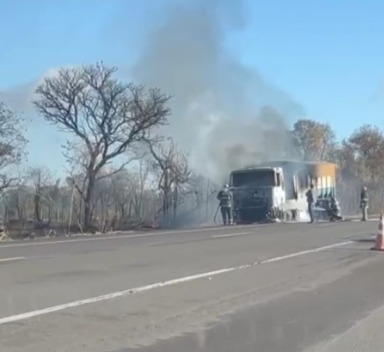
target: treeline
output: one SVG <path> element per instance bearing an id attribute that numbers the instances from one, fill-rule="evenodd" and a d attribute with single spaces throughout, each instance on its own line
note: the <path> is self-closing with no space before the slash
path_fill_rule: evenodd
<path id="1" fill-rule="evenodd" d="M 336 140 L 334 132 L 329 125 L 310 120 L 300 120 L 295 123 L 292 133 L 294 145 L 298 153 L 298 157 L 303 160 L 315 160 L 330 161 L 338 164 L 338 180 L 337 178 L 338 195 L 345 214 L 356 214 L 359 210 L 361 186 L 365 185 L 368 187 L 370 199 L 369 210 L 370 213 L 376 213 L 381 212 L 383 207 L 384 175 L 384 134 L 377 126 L 367 125 L 363 125 L 352 133 L 351 136 L 339 142 Z"/>
<path id="2" fill-rule="evenodd" d="M 47 234 L 50 229 L 60 233 L 73 232 L 124 230 L 140 226 L 149 227 L 179 227 L 200 223 L 211 222 L 214 215 L 217 186 L 205 178 L 192 175 L 183 183 L 171 183 L 168 191 L 162 178 L 172 176 L 172 172 L 164 177 L 164 172 L 154 165 L 149 154 L 141 157 L 129 171 L 123 169 L 111 174 L 110 170 L 102 174 L 95 184 L 91 207 L 92 217 L 91 224 L 86 228 L 84 224 L 84 195 L 86 187 L 86 179 L 84 174 L 79 174 L 62 179 L 55 180 L 46 167 L 38 167 L 29 169 L 26 173 L 26 177 L 15 187 L 8 189 L 4 194 L 3 202 L 4 216 L 9 228 L 19 231 L 23 228 L 26 232 L 33 230 Z"/>
<path id="3" fill-rule="evenodd" d="M 16 223 L 24 229 L 31 223 L 67 232 L 124 229 L 140 226 L 164 226 L 169 227 L 211 222 L 216 210 L 216 193 L 219 186 L 201 175 L 197 175 L 189 168 L 187 156 L 181 152 L 171 138 L 160 134 L 160 128 L 168 123 L 170 97 L 159 89 L 124 83 L 114 78 L 116 69 L 98 63 L 93 65 L 61 70 L 54 76 L 48 77 L 37 87 L 35 105 L 37 112 L 48 122 L 67 132 L 69 137 L 65 152 L 70 171 L 66 179 L 56 180 L 46 166 L 32 168 L 17 177 L 11 177 L 9 171 L 11 166 L 21 163 L 26 144 L 20 117 L 1 104 L 0 109 L 0 175 L 4 221 L 9 226 Z M 382 159 L 384 151 L 384 134 L 375 126 L 362 126 L 345 140 L 338 142 L 330 126 L 311 120 L 298 120 L 288 133 L 293 157 L 302 160 L 323 160 L 336 162 L 339 166 L 338 177 L 338 195 L 344 210 L 350 214 L 358 211 L 358 198 L 361 185 L 366 184 L 371 192 L 370 211 L 381 211 L 384 173 Z"/>
<path id="4" fill-rule="evenodd" d="M 169 103 L 170 97 L 159 89 L 124 83 L 114 77 L 116 68 L 98 64 L 59 70 L 55 76 L 47 77 L 36 89 L 36 99 L 33 103 L 37 112 L 49 123 L 68 133 L 68 142 L 64 150 L 70 170 L 65 180 L 54 180 L 48 168 L 43 166 L 30 169 L 16 178 L 7 173 L 11 166 L 20 163 L 26 142 L 22 132 L 20 118 L 2 104 L 0 114 L 0 139 L 4 139 L 0 147 L 0 167 L 2 171 L 2 201 L 4 220 L 8 228 L 33 227 L 36 222 L 39 228 L 47 226 L 65 231 L 89 231 L 124 228 L 135 226 L 179 226 L 212 219 L 212 204 L 216 187 L 208 180 L 193 173 L 190 169 L 186 155 L 181 152 L 171 138 L 160 134 L 161 127 L 167 124 L 170 113 Z"/>

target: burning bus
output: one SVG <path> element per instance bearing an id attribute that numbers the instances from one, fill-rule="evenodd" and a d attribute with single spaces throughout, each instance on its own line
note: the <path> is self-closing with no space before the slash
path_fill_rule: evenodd
<path id="1" fill-rule="evenodd" d="M 320 206 L 336 198 L 336 165 L 332 163 L 322 162 L 278 161 L 274 161 L 247 168 L 234 170 L 230 174 L 230 185 L 233 196 L 233 203 L 234 215 L 236 223 L 249 222 L 256 222 L 276 219 L 285 220 L 300 220 L 307 216 L 307 207 L 306 192 L 312 183 L 314 185 L 316 197 Z M 324 210 L 323 207 L 317 210 Z"/>

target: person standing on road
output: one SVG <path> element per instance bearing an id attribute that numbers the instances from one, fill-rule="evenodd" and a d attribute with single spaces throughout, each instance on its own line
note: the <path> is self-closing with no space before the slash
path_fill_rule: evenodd
<path id="1" fill-rule="evenodd" d="M 228 185 L 225 185 L 222 190 L 220 190 L 217 196 L 217 200 L 218 199 L 220 203 L 219 204 L 221 211 L 223 222 L 224 225 L 228 225 L 232 224 L 232 196 L 230 192 L 229 187 Z"/>
<path id="2" fill-rule="evenodd" d="M 362 213 L 362 221 L 367 221 L 368 213 L 367 215 L 368 203 L 369 199 L 368 198 L 368 194 L 367 187 L 365 186 L 363 186 L 361 191 L 360 202 L 360 206 Z"/>
<path id="3" fill-rule="evenodd" d="M 313 210 L 314 204 L 314 196 L 313 192 L 314 186 L 312 183 L 310 186 L 310 188 L 306 193 L 307 202 L 308 206 L 308 211 L 310 218 L 310 222 L 313 223 L 315 222 L 314 209 Z"/>

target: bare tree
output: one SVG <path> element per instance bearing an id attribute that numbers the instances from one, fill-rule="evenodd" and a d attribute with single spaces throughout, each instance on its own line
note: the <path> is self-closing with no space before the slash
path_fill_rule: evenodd
<path id="1" fill-rule="evenodd" d="M 384 189 L 383 185 L 384 177 L 384 166 L 382 162 L 384 158 L 384 134 L 377 126 L 363 125 L 352 133 L 350 137 L 343 142 L 341 147 L 338 152 L 338 160 L 342 181 L 339 188 L 344 189 L 344 198 L 347 199 L 346 204 L 356 204 L 356 210 L 358 210 L 359 198 L 361 187 L 364 183 L 368 187 L 370 195 L 369 212 L 377 212 L 382 210 L 384 202 Z M 355 194 L 354 201 L 349 200 Z"/>
<path id="2" fill-rule="evenodd" d="M 108 67 L 102 63 L 73 69 L 61 69 L 55 77 L 45 78 L 43 83 L 35 90 L 39 98 L 33 103 L 46 120 L 73 134 L 82 144 L 87 153 L 85 169 L 86 179 L 86 187 L 84 197 L 84 225 L 89 226 L 92 219 L 91 205 L 95 184 L 101 171 L 107 164 L 128 151 L 134 145 L 145 138 L 152 128 L 166 123 L 170 110 L 167 106 L 170 97 L 164 94 L 158 89 L 151 89 L 147 90 L 142 86 L 136 86 L 132 84 L 125 84 L 113 78 L 113 76 L 117 69 Z"/>
<path id="3" fill-rule="evenodd" d="M 0 191 L 2 191 L 17 180 L 17 178 L 13 178 L 8 176 L 5 171 L 8 167 L 19 163 L 24 155 L 24 149 L 27 142 L 24 135 L 23 119 L 18 115 L 6 107 L 7 106 L 0 101 L 0 169 L 2 172 L 0 175 Z"/>
<path id="4" fill-rule="evenodd" d="M 48 200 L 49 204 L 48 205 L 48 218 L 50 222 L 52 218 L 53 213 L 52 215 L 53 210 L 57 210 L 55 212 L 55 218 L 58 222 L 60 217 L 59 210 L 59 204 L 63 195 L 62 190 L 60 186 L 60 179 L 57 179 L 54 184 L 48 185 L 46 188 L 46 196 Z"/>
<path id="5" fill-rule="evenodd" d="M 130 173 L 124 170 L 116 174 L 111 177 L 111 186 L 110 191 L 111 189 L 112 196 L 115 202 L 115 212 L 119 217 L 121 219 L 125 218 L 128 213 L 128 209 L 131 199 L 133 188 L 131 177 Z"/>
<path id="6" fill-rule="evenodd" d="M 217 200 L 216 198 L 218 186 L 213 183 L 212 181 L 201 175 L 193 175 L 190 182 L 190 187 L 194 194 L 194 209 L 197 214 L 199 220 L 204 221 L 208 221 L 213 220 L 215 210 L 217 209 Z"/>
<path id="7" fill-rule="evenodd" d="M 138 157 L 137 163 L 138 165 L 137 172 L 131 174 L 131 182 L 134 186 L 133 193 L 133 200 L 135 215 L 138 219 L 143 220 L 144 214 L 143 204 L 144 200 L 144 195 L 146 187 L 148 183 L 148 179 L 152 170 L 151 162 L 149 159 L 148 155 L 145 153 Z"/>
<path id="8" fill-rule="evenodd" d="M 78 225 L 82 222 L 84 210 L 83 203 L 84 203 L 86 183 L 86 175 L 80 172 L 76 173 L 72 170 L 69 175 L 66 179 L 67 184 L 70 189 L 70 195 L 71 193 L 70 200 L 70 222 L 72 226 L 72 221 L 76 216 Z"/>
<path id="9" fill-rule="evenodd" d="M 17 218 L 18 221 L 23 222 L 27 219 L 27 209 L 28 197 L 29 195 L 27 191 L 27 187 L 24 185 L 18 185 L 18 187 L 13 189 L 7 190 L 6 197 L 6 218 L 7 222 L 11 217 L 13 221 Z"/>
<path id="10" fill-rule="evenodd" d="M 75 193 L 73 192 L 72 200 L 72 204 L 74 207 L 74 213 L 77 215 L 78 221 L 76 222 L 81 223 L 82 221 L 84 212 L 84 208 L 83 204 L 86 204 L 87 173 L 86 171 L 88 166 L 90 162 L 89 157 L 89 153 L 86 146 L 81 140 L 74 143 L 67 141 L 67 145 L 63 146 L 64 150 L 64 154 L 67 158 L 67 161 L 70 167 L 68 171 L 69 177 L 67 180 L 72 190 L 76 192 L 76 197 L 74 197 Z M 103 175 L 103 169 L 99 172 Z M 89 205 L 92 207 L 92 204 Z"/>
<path id="11" fill-rule="evenodd" d="M 183 192 L 183 187 L 189 182 L 191 175 L 191 171 L 189 168 L 186 156 L 177 149 L 175 144 L 172 139 L 169 138 L 167 143 L 162 143 L 158 142 L 155 144 L 148 141 L 149 150 L 155 161 L 155 166 L 158 170 L 159 176 L 158 188 L 162 193 L 163 199 L 162 212 L 166 221 L 170 221 L 171 211 L 175 217 L 180 193 Z"/>
<path id="12" fill-rule="evenodd" d="M 47 167 L 43 166 L 38 167 L 33 167 L 29 169 L 27 175 L 34 188 L 34 217 L 36 221 L 42 221 L 41 212 L 41 200 L 47 198 L 43 194 L 43 189 L 47 187 L 52 179 L 51 174 Z M 48 198 L 48 202 L 50 201 Z"/>

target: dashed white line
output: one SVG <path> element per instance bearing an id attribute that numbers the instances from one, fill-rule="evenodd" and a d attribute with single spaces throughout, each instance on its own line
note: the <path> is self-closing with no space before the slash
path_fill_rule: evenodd
<path id="1" fill-rule="evenodd" d="M 25 259 L 25 257 L 13 257 L 11 258 L 6 258 L 0 259 L 0 263 L 14 261 Z"/>
<path id="2" fill-rule="evenodd" d="M 192 281 L 199 279 L 216 276 L 222 274 L 256 266 L 280 261 L 312 253 L 314 253 L 354 243 L 354 241 L 347 241 L 316 248 L 269 259 L 249 264 L 217 270 L 165 281 L 112 293 L 90 298 L 67 303 L 42 309 L 16 315 L 0 318 L 0 325 L 32 318 L 43 315 L 89 304 L 113 299 L 151 290 L 168 286 L 175 285 Z"/>

